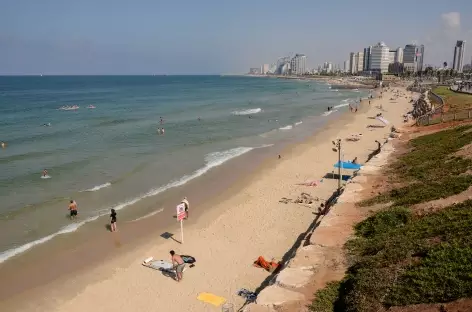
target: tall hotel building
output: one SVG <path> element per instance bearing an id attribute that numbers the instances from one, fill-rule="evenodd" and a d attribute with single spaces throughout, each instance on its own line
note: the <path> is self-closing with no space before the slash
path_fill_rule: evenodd
<path id="1" fill-rule="evenodd" d="M 454 51 L 453 66 L 453 70 L 458 71 L 456 72 L 462 73 L 463 69 L 463 60 L 464 58 L 466 41 L 461 40 L 457 40 L 455 48 Z"/>
<path id="2" fill-rule="evenodd" d="M 384 73 L 388 72 L 388 67 L 390 63 L 391 59 L 391 56 L 389 47 L 383 42 L 379 42 L 377 45 L 373 46 L 371 50 L 370 63 L 370 70 L 376 72 Z"/>

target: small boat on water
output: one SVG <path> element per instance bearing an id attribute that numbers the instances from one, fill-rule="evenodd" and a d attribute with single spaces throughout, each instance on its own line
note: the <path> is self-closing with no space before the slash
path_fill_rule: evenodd
<path id="1" fill-rule="evenodd" d="M 97 108 L 93 105 L 90 105 L 86 108 L 90 109 L 94 109 Z"/>

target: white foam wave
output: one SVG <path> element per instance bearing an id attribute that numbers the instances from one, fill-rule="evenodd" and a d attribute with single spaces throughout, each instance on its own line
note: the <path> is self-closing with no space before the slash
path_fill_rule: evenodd
<path id="1" fill-rule="evenodd" d="M 139 196 L 111 207 L 116 210 L 120 210 L 128 206 L 132 205 L 145 198 L 151 197 L 163 192 L 171 188 L 182 186 L 191 180 L 203 175 L 211 169 L 218 166 L 231 159 L 244 154 L 254 149 L 250 147 L 239 147 L 224 151 L 210 153 L 205 156 L 205 166 L 193 172 L 192 174 L 186 175 L 163 186 L 151 190 Z M 80 227 L 85 224 L 96 220 L 100 217 L 108 214 L 111 209 L 102 209 L 97 215 L 84 220 L 83 221 L 70 224 L 60 229 L 59 231 L 47 236 L 12 249 L 0 253 L 0 264 L 8 259 L 26 251 L 35 246 L 46 242 L 58 235 L 74 232 Z M 256 148 L 265 148 L 273 145 L 264 145 Z"/>
<path id="2" fill-rule="evenodd" d="M 250 109 L 238 111 L 233 111 L 232 114 L 235 115 L 245 115 L 256 114 L 262 112 L 262 109 L 260 108 L 253 108 L 255 109 Z"/>
<path id="3" fill-rule="evenodd" d="M 330 110 L 332 111 L 327 111 L 322 114 L 322 116 L 326 116 L 324 117 L 328 116 L 334 112 L 336 112 L 339 110 Z"/>
<path id="4" fill-rule="evenodd" d="M 99 185 L 92 187 L 94 188 L 87 189 L 81 192 L 92 192 L 97 191 L 103 188 L 105 188 L 111 186 L 111 184 L 112 183 L 109 182 Z"/>
<path id="5" fill-rule="evenodd" d="M 133 220 L 130 222 L 133 222 L 148 218 L 159 213 L 164 211 L 164 208 L 160 208 L 162 209 L 157 210 L 143 216 Z"/>
<path id="6" fill-rule="evenodd" d="M 338 108 L 345 107 L 349 105 L 349 103 L 342 103 L 344 104 L 335 105 L 334 108 Z"/>
<path id="7" fill-rule="evenodd" d="M 294 127 L 292 125 L 289 125 L 279 128 L 279 130 L 290 130 Z"/>
<path id="8" fill-rule="evenodd" d="M 78 228 L 86 223 L 96 220 L 100 216 L 96 216 L 87 219 L 81 222 L 73 223 L 63 227 L 57 232 L 47 236 L 20 246 L 0 253 L 0 264 L 4 262 L 10 258 L 15 256 L 28 250 L 37 245 L 42 244 L 50 240 L 56 236 L 62 234 L 70 233 L 76 231 Z"/>
<path id="9" fill-rule="evenodd" d="M 302 121 L 298 121 L 300 122 L 296 122 L 295 125 L 296 126 L 297 126 L 303 123 Z"/>

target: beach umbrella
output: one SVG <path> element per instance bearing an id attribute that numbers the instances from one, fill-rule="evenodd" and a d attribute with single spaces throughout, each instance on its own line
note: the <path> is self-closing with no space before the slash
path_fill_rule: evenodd
<path id="1" fill-rule="evenodd" d="M 335 169 L 336 168 L 340 168 L 338 167 L 345 169 L 357 170 L 361 168 L 362 166 L 358 164 L 355 164 L 351 162 L 346 162 L 340 161 L 334 164 Z"/>

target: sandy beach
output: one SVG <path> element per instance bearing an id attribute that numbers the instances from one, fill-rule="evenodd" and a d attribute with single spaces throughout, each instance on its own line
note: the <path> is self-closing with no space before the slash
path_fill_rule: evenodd
<path id="1" fill-rule="evenodd" d="M 201 201 L 200 214 L 190 215 L 193 221 L 184 223 L 184 244 L 180 244 L 180 228 L 177 222 L 172 228 L 159 230 L 174 234 L 173 239 L 164 239 L 157 232 L 124 251 L 119 250 L 121 237 L 126 237 L 126 230 L 105 234 L 107 243 L 118 251 L 99 264 L 76 271 L 71 267 L 71 275 L 4 300 L 0 304 L 1 311 L 207 311 L 218 311 L 222 309 L 197 300 L 198 293 L 207 292 L 223 297 L 237 309 L 244 304 L 244 299 L 236 295 L 240 287 L 255 291 L 271 274 L 251 264 L 260 256 L 280 260 L 292 247 L 298 236 L 306 231 L 315 217 L 314 213 L 320 204 L 336 190 L 339 181 L 329 178 L 339 154 L 333 151 L 333 140 L 342 139 L 342 152 L 345 161 L 357 158 L 361 165 L 377 147 L 376 140 L 383 142 L 390 132 L 391 125 L 399 126 L 404 123 L 402 115 L 411 109 L 411 93 L 402 88 L 392 88 L 406 95 L 392 100 L 393 91 L 385 91 L 381 99 L 364 100 L 359 110 L 355 113 L 347 112 L 304 142 L 290 147 L 281 152 L 281 160 L 276 155 L 256 168 L 250 176 L 243 178 L 211 200 Z M 179 283 L 160 272 L 141 266 L 142 260 L 151 256 L 157 259 L 170 260 L 169 250 L 174 250 L 179 254 L 193 255 L 197 260 L 196 266 L 185 271 L 183 280 Z M 310 207 L 293 203 L 284 204 L 279 202 L 282 197 L 296 199 L 303 191 L 321 199 Z M 158 223 L 160 216 L 156 215 L 143 221 L 141 226 L 149 228 Z M 379 112 L 391 123 L 386 126 L 374 118 Z M 360 139 L 355 142 L 344 140 L 356 134 Z M 298 185 L 315 180 L 317 186 Z M 2 284 L 0 289 L 8 287 Z"/>

